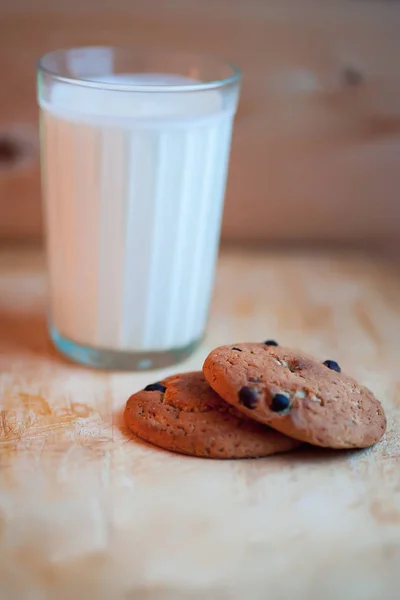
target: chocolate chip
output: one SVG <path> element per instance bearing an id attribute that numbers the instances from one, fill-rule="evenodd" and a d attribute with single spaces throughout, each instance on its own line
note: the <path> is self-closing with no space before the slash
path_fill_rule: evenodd
<path id="1" fill-rule="evenodd" d="M 241 352 L 242 350 L 240 348 L 236 347 L 232 347 L 232 350 L 235 350 Z"/>
<path id="2" fill-rule="evenodd" d="M 7 164 L 15 162 L 19 158 L 21 151 L 16 141 L 10 137 L 0 137 L 0 163 L 4 163 Z"/>
<path id="3" fill-rule="evenodd" d="M 336 361 L 327 359 L 329 360 L 324 361 L 323 364 L 330 369 L 335 371 L 339 373 L 341 372 L 341 369 L 339 365 Z"/>
<path id="4" fill-rule="evenodd" d="M 264 340 L 264 345 L 271 346 L 278 346 L 278 343 L 276 341 L 272 340 L 266 340 L 265 342 Z"/>
<path id="5" fill-rule="evenodd" d="M 360 70 L 352 66 L 348 65 L 343 68 L 341 74 L 342 80 L 344 85 L 347 86 L 353 87 L 361 85 L 364 81 L 364 76 Z"/>
<path id="6" fill-rule="evenodd" d="M 244 406 L 249 409 L 253 409 L 257 407 L 258 401 L 258 394 L 257 390 L 247 386 L 245 386 L 240 389 L 239 394 L 239 402 Z"/>
<path id="7" fill-rule="evenodd" d="M 166 387 L 159 382 L 151 384 L 150 384 L 145 387 L 144 390 L 145 391 L 159 391 L 163 393 L 166 391 Z"/>
<path id="8" fill-rule="evenodd" d="M 290 401 L 289 397 L 284 394 L 278 393 L 279 394 L 275 394 L 272 398 L 271 406 L 270 407 L 272 411 L 277 412 L 282 412 L 286 410 L 290 407 Z"/>

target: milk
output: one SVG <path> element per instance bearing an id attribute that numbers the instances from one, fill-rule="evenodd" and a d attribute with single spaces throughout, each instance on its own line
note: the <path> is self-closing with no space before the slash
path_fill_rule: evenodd
<path id="1" fill-rule="evenodd" d="M 117 76 L 128 87 L 126 92 L 59 83 L 53 85 L 50 98 L 41 101 L 41 132 L 44 200 L 48 250 L 51 324 L 60 335 L 78 344 L 101 349 L 128 351 L 160 351 L 184 347 L 201 338 L 204 331 L 213 284 L 228 161 L 234 108 L 225 108 L 220 90 L 184 93 L 185 78 L 159 75 Z M 182 85 L 182 93 L 146 92 L 134 94 L 128 92 L 130 83 Z M 105 81 L 116 81 L 116 76 L 111 76 Z"/>

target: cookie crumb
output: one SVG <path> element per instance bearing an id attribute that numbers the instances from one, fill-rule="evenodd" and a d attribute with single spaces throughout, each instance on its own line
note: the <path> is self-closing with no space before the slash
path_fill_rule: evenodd
<path id="1" fill-rule="evenodd" d="M 311 401 L 319 403 L 321 405 L 323 405 L 323 402 L 321 398 L 320 398 L 316 395 L 311 393 L 310 398 Z"/>
<path id="2" fill-rule="evenodd" d="M 287 362 L 282 359 L 282 360 L 275 357 L 274 358 L 275 362 L 281 366 L 287 367 L 289 366 Z"/>

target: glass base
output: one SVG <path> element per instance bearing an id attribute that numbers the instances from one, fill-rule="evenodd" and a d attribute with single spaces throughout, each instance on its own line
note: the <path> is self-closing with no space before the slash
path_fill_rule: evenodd
<path id="1" fill-rule="evenodd" d="M 143 351 L 143 352 L 115 350 L 99 349 L 77 343 L 61 335 L 53 325 L 49 327 L 50 336 L 56 349 L 63 355 L 75 362 L 88 366 L 100 369 L 114 370 L 135 371 L 151 370 L 168 367 L 178 363 L 188 358 L 201 343 L 201 338 L 183 347 L 162 351 Z"/>

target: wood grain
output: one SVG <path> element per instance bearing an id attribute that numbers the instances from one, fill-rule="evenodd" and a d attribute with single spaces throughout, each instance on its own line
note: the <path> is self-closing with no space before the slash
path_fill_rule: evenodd
<path id="1" fill-rule="evenodd" d="M 134 600 L 265 599 L 266 589 L 271 600 L 338 600 L 397 600 L 400 581 L 400 370 L 400 264 L 377 256 L 343 253 L 279 252 L 247 251 L 240 249 L 222 251 L 208 335 L 203 347 L 179 369 L 199 369 L 208 351 L 217 344 L 271 337 L 341 363 L 342 367 L 368 386 L 381 398 L 388 416 L 388 432 L 381 443 L 367 451 L 338 453 L 307 450 L 288 456 L 246 461 L 210 461 L 178 456 L 153 448 L 128 436 L 120 420 L 126 397 L 149 382 L 171 373 L 173 369 L 151 373 L 127 374 L 95 372 L 64 362 L 50 347 L 45 328 L 46 293 L 42 254 L 29 251 L 0 251 L 0 586 L 2 598 L 24 600 L 45 597 L 49 600 Z"/>
<path id="2" fill-rule="evenodd" d="M 26 0 L 18 0 L 9 7 L 0 9 L 0 64 L 3 84 L 0 96 L 0 134 L 8 135 L 10 128 L 28 131 L 36 125 L 34 60 L 43 52 L 59 47 L 87 44 L 132 44 L 169 50 L 212 53 L 236 60 L 244 72 L 242 97 L 234 134 L 223 233 L 226 239 L 294 240 L 327 239 L 334 241 L 375 242 L 398 239 L 400 212 L 397 194 L 400 184 L 400 76 L 396 61 L 400 47 L 400 4 L 395 2 L 364 0 L 283 0 L 279 3 L 272 0 L 222 0 L 218 2 L 148 1 L 72 0 L 66 4 L 60 1 L 38 0 L 34 6 Z M 39 175 L 37 150 L 33 150 L 24 168 L 5 164 L 0 172 L 0 237 L 36 237 L 41 233 Z"/>

